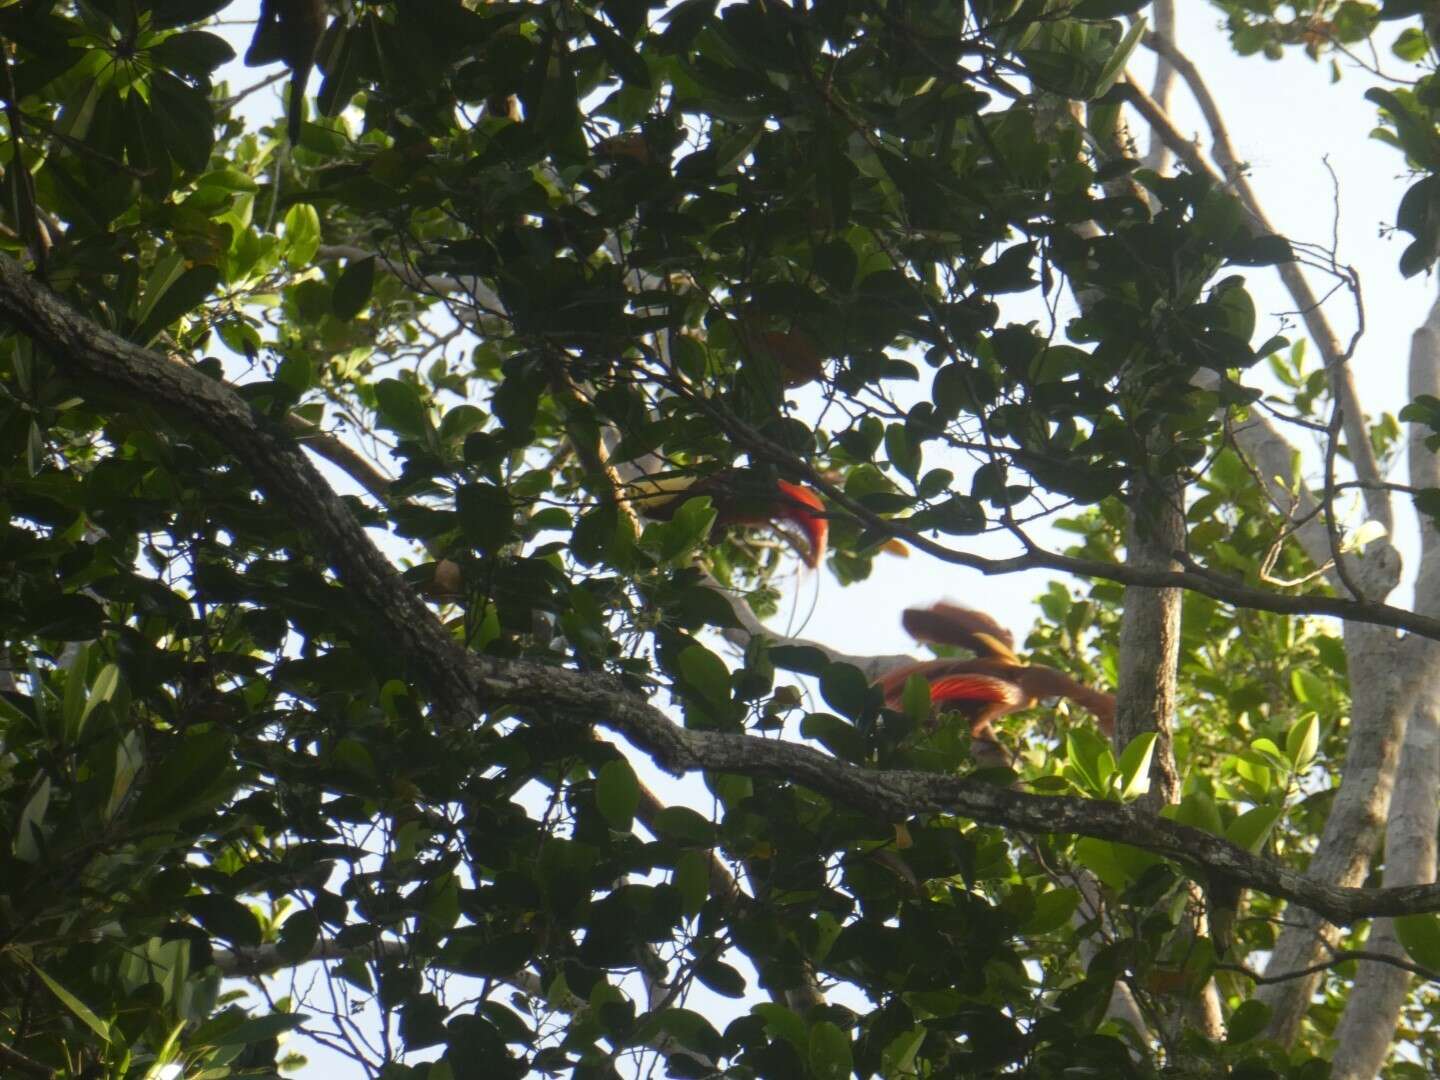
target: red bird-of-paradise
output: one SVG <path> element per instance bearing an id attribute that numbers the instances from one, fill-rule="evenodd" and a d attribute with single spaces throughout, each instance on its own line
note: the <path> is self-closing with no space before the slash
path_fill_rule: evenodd
<path id="1" fill-rule="evenodd" d="M 814 491 L 804 486 L 781 479 L 768 479 L 737 469 L 729 469 L 700 477 L 688 476 L 646 477 L 632 482 L 628 502 L 641 516 L 660 521 L 668 520 L 687 499 L 705 496 L 711 499 L 717 515 L 716 526 L 734 525 L 753 526 L 789 522 L 798 527 L 803 536 L 798 538 L 783 530 L 778 530 L 811 569 L 819 567 L 827 550 L 829 524 L 824 503 Z"/>
<path id="2" fill-rule="evenodd" d="M 1113 734 L 1115 701 L 1111 694 L 1084 685 L 1063 672 L 1045 666 L 1025 664 L 1014 652 L 1012 635 L 986 614 L 943 602 L 926 609 L 907 609 L 902 618 L 904 627 L 919 640 L 965 648 L 975 655 L 964 659 L 943 658 L 902 665 L 877 680 L 888 707 L 900 709 L 904 688 L 912 674 L 929 682 L 931 702 L 936 712 L 961 712 L 970 722 L 974 757 L 983 764 L 1009 764 L 1010 759 L 995 737 L 993 722 L 1010 713 L 1032 706 L 1043 699 L 1066 698 L 1092 711 L 1106 735 Z"/>

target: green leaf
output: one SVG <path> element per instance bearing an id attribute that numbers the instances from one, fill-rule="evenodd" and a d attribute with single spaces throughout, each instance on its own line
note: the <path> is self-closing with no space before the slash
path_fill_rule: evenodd
<path id="1" fill-rule="evenodd" d="M 1238 240 L 1227 249 L 1226 256 L 1228 261 L 1238 265 L 1263 267 L 1296 261 L 1291 244 L 1285 237 L 1273 234 L 1263 234 Z"/>
<path id="2" fill-rule="evenodd" d="M 1235 1045 L 1249 1041 L 1261 1035 L 1268 1025 L 1271 1014 L 1271 1008 L 1259 999 L 1251 999 L 1242 1002 L 1231 1015 L 1226 1024 L 1226 1042 Z"/>
<path id="3" fill-rule="evenodd" d="M 404 437 L 420 440 L 430 429 L 427 411 L 416 388 L 410 383 L 395 379 L 384 379 L 375 385 L 374 390 L 377 402 L 379 424 Z"/>
<path id="4" fill-rule="evenodd" d="M 204 31 L 184 31 L 169 36 L 149 49 L 151 59 L 175 72 L 194 77 L 207 77 L 218 68 L 235 58 L 235 53 L 228 43 L 217 35 Z"/>
<path id="5" fill-rule="evenodd" d="M 187 896 L 184 901 L 184 908 L 199 924 L 212 934 L 242 947 L 255 947 L 261 943 L 261 927 L 253 911 L 245 904 L 231 896 L 218 893 L 200 893 Z"/>
<path id="6" fill-rule="evenodd" d="M 1162 864 L 1158 858 L 1130 845 L 1088 837 L 1083 837 L 1076 842 L 1074 851 L 1077 861 L 1090 870 L 1108 887 L 1118 892 L 1122 891 L 1140 879 L 1147 869 Z"/>
<path id="7" fill-rule="evenodd" d="M 348 263 L 336 283 L 332 297 L 332 310 L 336 317 L 345 321 L 351 320 L 363 310 L 372 297 L 377 257 L 372 256 Z"/>
<path id="8" fill-rule="evenodd" d="M 129 731 L 116 747 L 114 771 L 109 794 L 102 815 L 104 822 L 110 822 L 120 810 L 130 792 L 134 781 L 144 765 L 143 744 L 139 731 Z"/>
<path id="9" fill-rule="evenodd" d="M 1406 27 L 1391 45 L 1392 54 L 1403 61 L 1410 63 L 1418 63 L 1424 59 L 1429 52 L 1430 44 L 1426 33 L 1419 27 Z"/>
<path id="10" fill-rule="evenodd" d="M 830 664 L 829 658 L 823 650 L 812 646 L 771 646 L 768 652 L 769 657 L 774 666 L 781 669 L 807 675 L 817 676 L 822 674 Z"/>
<path id="11" fill-rule="evenodd" d="M 201 305 L 215 290 L 221 279 L 220 271 L 215 266 L 199 265 L 184 272 L 157 297 L 147 300 L 148 313 L 132 334 L 133 340 L 147 346 L 166 328 Z"/>
<path id="12" fill-rule="evenodd" d="M 715 830 L 713 824 L 694 810 L 684 806 L 674 806 L 662 809 L 655 816 L 654 827 L 661 836 L 694 845 L 709 847 L 715 843 Z"/>
<path id="13" fill-rule="evenodd" d="M 14 845 L 15 857 L 23 862 L 33 863 L 38 862 L 42 851 L 38 834 L 48 809 L 52 786 L 49 775 L 43 775 L 17 818 Z"/>
<path id="14" fill-rule="evenodd" d="M 214 1038 L 217 1046 L 247 1045 L 278 1037 L 303 1025 L 308 1018 L 308 1014 L 277 1012 L 249 1018 Z"/>
<path id="15" fill-rule="evenodd" d="M 802 1055 L 807 1052 L 809 1036 L 805 1021 L 795 1012 L 782 1004 L 760 1003 L 751 1007 L 751 1013 L 759 1017 L 764 1022 L 767 1033 L 775 1038 L 782 1038 Z"/>
<path id="16" fill-rule="evenodd" d="M 1253 853 L 1258 853 L 1283 812 L 1279 807 L 1259 806 L 1248 811 L 1234 820 L 1225 831 L 1225 839 Z"/>
<path id="17" fill-rule="evenodd" d="M 100 606 L 88 597 L 75 593 L 69 593 L 54 598 L 43 610 L 44 623 L 34 628 L 33 633 L 37 638 L 64 641 L 86 641 L 99 637 L 104 613 Z"/>
<path id="18" fill-rule="evenodd" d="M 682 900 L 682 911 L 689 916 L 698 915 L 708 898 L 710 885 L 709 861 L 705 853 L 695 850 L 683 851 L 676 862 L 673 883 L 680 892 Z"/>
<path id="19" fill-rule="evenodd" d="M 1136 14 L 1149 5 L 1150 0 L 1080 0 L 1070 11 L 1072 17 L 1090 20 L 1103 20 Z"/>
<path id="20" fill-rule="evenodd" d="M 1079 905 L 1081 897 L 1077 889 L 1066 887 L 1051 890 L 1035 897 L 1034 908 L 1023 929 L 1026 934 L 1040 935 L 1052 932 L 1067 924 Z"/>
<path id="21" fill-rule="evenodd" d="M 910 1077 L 916 1075 L 915 1059 L 929 1032 L 925 1027 L 917 1025 L 894 1038 L 886 1046 L 882 1054 L 881 1075 L 887 1077 Z"/>
<path id="22" fill-rule="evenodd" d="M 1129 60 L 1148 26 L 1148 19 L 1141 17 L 1134 20 L 1101 69 L 1099 76 L 1089 95 L 1092 99 L 1102 97 L 1109 91 L 1124 72 Z"/>
<path id="23" fill-rule="evenodd" d="M 81 643 L 75 647 L 70 662 L 67 666 L 65 690 L 61 712 L 67 739 L 73 742 L 80 729 L 87 696 L 87 680 L 90 657 L 90 643 Z"/>
<path id="24" fill-rule="evenodd" d="M 1429 121 L 1407 106 L 1394 92 L 1381 88 L 1370 88 L 1363 97 L 1387 111 L 1395 125 L 1398 138 L 1407 155 L 1416 161 L 1425 169 L 1432 170 L 1440 166 L 1440 140 Z"/>
<path id="25" fill-rule="evenodd" d="M 648 90 L 652 84 L 650 73 L 642 57 L 632 48 L 630 44 L 598 19 L 587 17 L 586 23 L 607 62 L 626 84 Z"/>
<path id="26" fill-rule="evenodd" d="M 1304 771 L 1314 759 L 1318 748 L 1319 724 L 1318 716 L 1311 712 L 1292 725 L 1286 736 L 1286 752 L 1294 769 L 1298 773 Z"/>
<path id="27" fill-rule="evenodd" d="M 1066 731 L 1067 763 L 1075 772 L 1083 788 L 1096 797 L 1104 797 L 1108 790 L 1109 783 L 1117 768 L 1110 743 L 1088 728 L 1073 726 Z"/>
<path id="28" fill-rule="evenodd" d="M 82 1022 L 106 1044 L 110 1044 L 114 1038 L 110 1025 L 92 1010 L 39 967 L 22 955 L 21 959 L 26 962 L 40 979 L 74 1016 Z"/>
<path id="29" fill-rule="evenodd" d="M 672 563 L 688 559 L 708 539 L 718 515 L 709 496 L 686 499 L 668 522 L 654 523 L 646 527 L 641 545 L 653 551 L 662 562 Z"/>
<path id="30" fill-rule="evenodd" d="M 724 1043 L 719 1033 L 702 1014 L 687 1009 L 672 1008 L 662 1011 L 656 1018 L 660 1029 L 673 1038 L 684 1048 L 709 1057 L 718 1057 L 723 1051 Z"/>
<path id="31" fill-rule="evenodd" d="M 829 1021 L 820 1021 L 811 1026 L 809 1041 L 809 1062 L 812 1075 L 819 1080 L 847 1080 L 853 1070 L 853 1058 L 850 1039 L 839 1026 Z"/>
<path id="32" fill-rule="evenodd" d="M 45 437 L 37 421 L 31 419 L 28 426 L 26 452 L 26 462 L 28 475 L 33 478 L 39 475 L 44 470 L 46 459 Z"/>
<path id="33" fill-rule="evenodd" d="M 1150 786 L 1149 772 L 1155 743 L 1158 737 L 1156 732 L 1144 732 L 1131 740 L 1122 753 L 1119 763 L 1120 785 L 1120 800 L 1128 801 L 1147 792 Z"/>
<path id="34" fill-rule="evenodd" d="M 151 108 L 150 115 L 154 133 L 168 156 L 187 173 L 201 173 L 209 167 L 211 154 L 215 141 L 215 119 L 208 92 L 164 71 L 153 71 L 150 80 Z"/>
<path id="35" fill-rule="evenodd" d="M 826 702 L 840 713 L 852 719 L 858 719 L 864 714 L 869 704 L 870 684 L 861 671 L 852 665 L 841 663 L 832 663 L 825 668 L 820 677 L 820 691 Z"/>
<path id="36" fill-rule="evenodd" d="M 908 677 L 902 693 L 902 708 L 906 715 L 918 725 L 925 723 L 931 717 L 932 705 L 929 681 L 922 676 L 913 674 Z"/>
<path id="37" fill-rule="evenodd" d="M 111 700 L 120 686 L 120 669 L 114 663 L 105 665 L 97 675 L 85 703 L 79 719 L 79 724 L 72 737 L 78 738 L 90 716 L 98 706 Z"/>
<path id="38" fill-rule="evenodd" d="M 497 485 L 486 483 L 464 484 L 457 492 L 456 509 L 465 539 L 482 552 L 495 552 L 515 538 L 514 509 L 507 491 Z"/>
<path id="39" fill-rule="evenodd" d="M 1432 912 L 1399 916 L 1394 919 L 1396 934 L 1408 955 L 1417 963 L 1433 971 L 1440 972 L 1440 916 Z"/>
<path id="40" fill-rule="evenodd" d="M 746 989 L 746 981 L 739 971 L 717 959 L 711 958 L 696 965 L 694 972 L 699 981 L 712 991 L 724 997 L 735 999 L 744 998 Z"/>
<path id="41" fill-rule="evenodd" d="M 320 920 L 312 910 L 299 910 L 289 915 L 280 928 L 277 949 L 280 956 L 288 961 L 298 964 L 310 958 L 319 938 L 320 928 Z"/>
<path id="42" fill-rule="evenodd" d="M 1262 798 L 1269 793 L 1274 786 L 1276 770 L 1257 754 L 1242 752 L 1231 759 L 1231 763 L 1236 773 L 1250 784 L 1251 789 L 1250 794 Z"/>
<path id="43" fill-rule="evenodd" d="M 803 738 L 817 740 L 841 760 L 855 762 L 863 761 L 866 753 L 865 742 L 854 725 L 830 713 L 810 713 L 805 716 L 800 725 L 800 733 Z"/>
<path id="44" fill-rule="evenodd" d="M 641 797 L 639 781 L 629 763 L 623 759 L 616 759 L 605 763 L 600 770 L 596 783 L 596 795 L 597 805 L 611 827 L 620 831 L 629 832 Z"/>
<path id="45" fill-rule="evenodd" d="M 1297 701 L 1306 705 L 1317 705 L 1327 703 L 1331 696 L 1330 688 L 1326 681 L 1303 667 L 1296 667 L 1291 672 L 1291 690 Z"/>
<path id="46" fill-rule="evenodd" d="M 212 803 L 234 765 L 232 740 L 226 732 L 212 730 L 187 734 L 181 741 L 179 748 L 152 764 L 133 813 L 136 824 L 149 824 L 182 817 Z"/>
<path id="47" fill-rule="evenodd" d="M 687 687 L 699 694 L 703 702 L 714 712 L 723 713 L 727 710 L 731 700 L 731 673 L 722 659 L 702 645 L 695 644 L 687 647 L 680 653 L 677 665 Z"/>
<path id="48" fill-rule="evenodd" d="M 304 202 L 294 204 L 286 213 L 284 220 L 284 242 L 281 252 L 288 265 L 297 270 L 306 268 L 313 262 L 322 238 L 320 219 L 314 206 Z"/>
<path id="49" fill-rule="evenodd" d="M 896 423 L 887 426 L 885 437 L 886 452 L 890 463 L 903 475 L 912 480 L 916 478 L 923 457 L 919 448 L 911 444 L 904 424 Z"/>

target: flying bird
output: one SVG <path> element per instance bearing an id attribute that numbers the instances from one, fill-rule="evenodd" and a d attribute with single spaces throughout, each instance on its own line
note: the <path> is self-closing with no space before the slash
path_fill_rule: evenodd
<path id="1" fill-rule="evenodd" d="M 984 765 L 1009 765 L 1011 759 L 996 738 L 992 722 L 1012 712 L 1028 708 L 1045 699 L 1064 698 L 1091 710 L 1107 735 L 1113 734 L 1115 705 L 1114 695 L 1091 688 L 1056 669 L 1024 663 L 1014 652 L 1013 635 L 986 614 L 943 602 L 927 608 L 906 609 L 901 623 L 915 637 L 926 642 L 962 647 L 975 655 L 968 659 L 942 658 L 903 665 L 885 674 L 877 683 L 889 708 L 900 708 L 906 681 L 915 674 L 929 683 L 932 707 L 938 712 L 962 712 L 970 722 L 974 757 Z"/>

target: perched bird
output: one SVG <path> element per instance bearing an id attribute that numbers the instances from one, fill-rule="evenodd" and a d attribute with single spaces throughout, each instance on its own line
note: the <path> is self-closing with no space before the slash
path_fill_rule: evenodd
<path id="1" fill-rule="evenodd" d="M 889 708 L 899 708 L 907 680 L 915 674 L 929 682 L 932 707 L 938 712 L 952 711 L 964 713 L 970 721 L 974 757 L 983 764 L 1009 765 L 1010 759 L 995 737 L 992 721 L 1048 698 L 1065 698 L 1090 709 L 1107 735 L 1113 734 L 1115 705 L 1114 695 L 1086 686 L 1061 671 L 1038 665 L 1027 665 L 1014 653 L 1012 634 L 983 613 L 942 602 L 925 609 L 907 609 L 901 619 L 905 628 L 919 640 L 965 648 L 975 655 L 967 659 L 942 658 L 903 665 L 885 674 L 877 683 Z"/>
<path id="2" fill-rule="evenodd" d="M 803 537 L 797 537 L 784 530 L 777 530 L 797 552 L 808 567 L 818 568 L 826 552 L 829 525 L 824 504 L 814 491 L 801 485 L 739 469 L 729 469 L 700 477 L 683 475 L 644 477 L 632 482 L 627 498 L 634 510 L 643 517 L 660 521 L 668 520 L 687 499 L 709 496 L 717 513 L 716 525 L 776 525 L 784 520 L 800 528 Z"/>
<path id="3" fill-rule="evenodd" d="M 278 60 L 283 62 L 291 71 L 288 111 L 288 135 L 292 146 L 299 141 L 303 111 L 303 97 L 318 46 L 325 28 L 324 0 L 261 0 L 260 11 L 253 37 L 244 59 L 246 66 L 261 66 Z"/>

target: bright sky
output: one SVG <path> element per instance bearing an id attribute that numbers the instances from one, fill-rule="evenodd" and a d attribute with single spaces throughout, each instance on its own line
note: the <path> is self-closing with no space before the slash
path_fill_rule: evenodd
<path id="1" fill-rule="evenodd" d="M 1338 198 L 1338 261 L 1360 270 L 1368 328 L 1353 361 L 1361 394 L 1370 413 L 1395 412 L 1405 403 L 1405 370 L 1411 333 L 1434 299 L 1434 282 L 1426 276 L 1404 282 L 1395 267 L 1407 238 L 1381 236 L 1408 184 L 1399 152 L 1366 136 L 1376 123 L 1375 108 L 1363 98 L 1364 90 L 1384 82 L 1348 60 L 1339 61 L 1343 79 L 1332 85 L 1329 63 L 1315 64 L 1295 50 L 1279 63 L 1233 56 L 1214 9 L 1193 0 L 1181 0 L 1179 41 L 1198 64 L 1227 115 L 1235 149 L 1251 166 L 1252 181 L 1276 229 L 1295 239 L 1329 247 Z M 992 612 L 1022 640 L 1036 613 L 1031 601 L 1055 575 L 1044 571 L 993 579 L 914 554 L 908 560 L 882 555 L 870 580 L 843 590 L 827 571 L 802 576 L 792 583 L 791 620 L 781 614 L 775 628 L 801 633 L 852 653 L 895 653 L 914 649 L 899 625 L 899 610 L 948 597 Z M 1257 342 L 1278 331 L 1297 338 L 1290 302 L 1271 269 L 1255 269 L 1245 274 L 1262 316 Z M 1179 83 L 1173 100 L 1177 127 L 1208 145 L 1201 118 Z M 1376 42 L 1381 68 L 1404 78 L 1410 72 L 1387 51 L 1401 24 L 1386 24 Z M 1326 308 L 1342 340 L 1352 332 L 1355 318 L 1348 297 L 1338 294 Z M 315 1053 L 307 1076 L 353 1074 L 340 1059 Z M 1413 516 L 1402 506 L 1399 547 L 1413 568 L 1415 550 Z M 232 88 L 245 87 L 274 70 L 250 71 L 237 65 L 228 74 Z M 975 538 L 972 550 L 987 555 L 1010 554 L 1002 538 Z M 1147 82 L 1153 65 L 1143 49 L 1131 68 Z M 278 99 L 267 92 L 253 102 L 260 113 L 278 107 Z M 242 54 L 249 27 L 234 26 L 229 36 Z M 1332 283 L 1312 275 L 1314 290 L 1324 296 Z M 1041 542 L 1061 544 L 1043 531 L 1036 531 Z M 694 801 L 697 787 L 692 784 L 681 789 Z M 1018 309 L 1010 317 L 1021 320 L 1034 316 Z"/>

